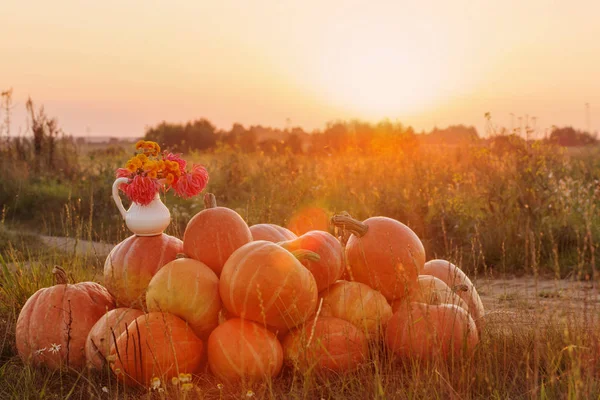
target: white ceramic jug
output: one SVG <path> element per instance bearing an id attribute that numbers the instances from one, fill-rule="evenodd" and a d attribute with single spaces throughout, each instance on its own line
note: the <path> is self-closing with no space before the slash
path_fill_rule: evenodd
<path id="1" fill-rule="evenodd" d="M 112 191 L 113 198 L 121 214 L 125 221 L 128 228 L 135 234 L 139 236 L 151 236 L 160 235 L 170 223 L 171 217 L 168 209 L 161 200 L 158 192 L 153 200 L 149 204 L 144 206 L 137 203 L 133 202 L 128 210 L 125 210 L 119 195 L 119 185 L 129 182 L 129 178 L 117 178 L 113 184 Z"/>

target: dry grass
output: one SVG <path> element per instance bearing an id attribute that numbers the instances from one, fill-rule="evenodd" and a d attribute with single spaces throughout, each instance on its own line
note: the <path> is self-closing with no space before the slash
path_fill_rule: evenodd
<path id="1" fill-rule="evenodd" d="M 23 365 L 16 354 L 14 342 L 14 329 L 19 310 L 29 296 L 39 288 L 51 285 L 51 269 L 54 264 L 64 265 L 75 281 L 100 280 L 102 261 L 94 257 L 45 249 L 31 256 L 45 261 L 37 263 L 27 262 L 21 258 L 22 250 L 14 247 L 2 253 L 0 280 L 0 399 L 44 398 L 98 399 L 117 398 L 131 399 L 148 398 L 204 398 L 345 399 L 384 398 L 395 399 L 444 399 L 593 398 L 600 396 L 598 355 L 600 355 L 596 330 L 598 317 L 597 299 L 588 289 L 586 297 L 577 297 L 579 292 L 563 290 L 563 297 L 554 296 L 550 282 L 530 278 L 519 288 L 519 280 L 499 281 L 482 278 L 479 282 L 488 312 L 481 342 L 472 358 L 452 360 L 448 363 L 419 364 L 415 361 L 394 359 L 381 345 L 372 345 L 370 362 L 349 375 L 321 377 L 299 374 L 288 368 L 273 382 L 250 386 L 219 386 L 221 382 L 208 374 L 195 377 L 193 387 L 174 386 L 166 382 L 165 391 L 135 390 L 118 385 L 110 373 L 67 374 L 33 369 Z M 557 287 L 565 282 L 556 281 Z M 536 291 L 538 285 L 544 289 Z"/>
<path id="2" fill-rule="evenodd" d="M 211 170 L 210 192 L 215 192 L 220 203 L 236 210 L 251 224 L 265 222 L 284 224 L 297 209 L 307 204 L 318 204 L 330 212 L 348 211 L 359 219 L 374 215 L 388 215 L 409 224 L 425 242 L 429 258 L 447 258 L 460 263 L 475 281 L 489 311 L 482 339 L 473 358 L 453 360 L 449 363 L 423 364 L 395 359 L 380 346 L 373 345 L 369 364 L 347 376 L 314 377 L 287 369 L 273 382 L 250 387 L 224 385 L 208 374 L 196 377 L 193 388 L 186 392 L 167 383 L 165 392 L 132 390 L 118 385 L 108 372 L 82 375 L 35 370 L 24 366 L 16 355 L 14 332 L 17 315 L 28 297 L 38 289 L 52 284 L 52 265 L 63 265 L 76 281 L 102 280 L 103 257 L 41 246 L 34 235 L 16 236 L 0 232 L 0 399 L 57 398 L 83 399 L 196 398 L 359 399 L 375 398 L 406 399 L 445 399 L 596 398 L 600 396 L 598 329 L 598 309 L 596 259 L 600 236 L 599 197 L 597 185 L 600 170 L 597 158 L 572 159 L 547 148 L 529 147 L 506 153 L 483 147 L 464 149 L 420 149 L 416 154 L 388 153 L 372 156 L 353 154 L 319 157 L 292 155 L 266 156 L 228 152 L 194 156 Z M 2 206 L 2 224 L 30 227 L 33 220 L 38 232 L 57 233 L 78 240 L 98 240 L 115 243 L 128 235 L 109 197 L 114 159 L 101 161 L 76 184 L 51 181 L 22 181 L 13 185 L 19 196 Z M 166 199 L 175 219 L 168 233 L 180 236 L 187 220 L 202 208 L 199 201 L 183 201 L 170 197 Z M 565 275 L 573 285 L 585 285 L 585 289 L 569 291 L 565 286 Z M 29 222 L 23 216 L 29 206 L 36 213 Z M 497 280 L 515 273 L 526 276 L 515 280 Z M 527 286 L 515 286 L 513 282 L 527 282 Z M 55 207 L 51 214 L 44 206 Z"/>

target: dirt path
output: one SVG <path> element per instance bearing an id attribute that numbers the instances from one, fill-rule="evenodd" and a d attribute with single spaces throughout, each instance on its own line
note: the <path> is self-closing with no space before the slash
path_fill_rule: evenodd
<path id="1" fill-rule="evenodd" d="M 600 306 L 600 287 L 589 282 L 561 279 L 536 278 L 528 276 L 509 279 L 484 279 L 476 281 L 475 284 L 486 310 L 486 320 L 499 323 L 507 322 L 530 325 L 539 324 L 550 320 L 563 322 L 568 324 L 583 317 L 591 324 L 597 317 Z"/>
<path id="2" fill-rule="evenodd" d="M 40 240 L 47 246 L 65 252 L 73 252 L 77 255 L 93 255 L 102 258 L 106 257 L 110 252 L 114 246 L 113 244 L 82 240 L 77 240 L 72 238 L 62 237 L 46 236 L 40 235 Z"/>

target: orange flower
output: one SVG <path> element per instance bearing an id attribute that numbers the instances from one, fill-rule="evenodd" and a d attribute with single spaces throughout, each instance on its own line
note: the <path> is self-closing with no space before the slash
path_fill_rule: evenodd
<path id="1" fill-rule="evenodd" d="M 170 185 L 174 182 L 175 178 L 175 176 L 173 174 L 169 173 L 166 176 L 166 182 L 169 186 Z"/>
<path id="2" fill-rule="evenodd" d="M 144 164 L 143 168 L 147 171 L 158 171 L 158 169 L 157 162 L 152 160 L 147 160 Z"/>
<path id="3" fill-rule="evenodd" d="M 126 167 L 129 171 L 134 172 L 138 169 L 142 167 L 142 162 L 137 157 L 133 157 L 127 162 Z"/>

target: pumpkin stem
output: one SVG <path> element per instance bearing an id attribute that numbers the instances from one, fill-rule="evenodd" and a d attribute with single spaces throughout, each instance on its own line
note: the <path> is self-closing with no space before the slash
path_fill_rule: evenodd
<path id="1" fill-rule="evenodd" d="M 204 196 L 204 205 L 206 209 L 212 208 L 216 208 L 217 206 L 216 197 L 211 193 L 206 193 Z"/>
<path id="2" fill-rule="evenodd" d="M 311 261 L 315 261 L 315 262 L 320 260 L 320 255 L 312 251 L 304 249 L 300 249 L 290 252 L 300 261 L 307 260 Z"/>
<path id="3" fill-rule="evenodd" d="M 340 228 L 344 231 L 348 231 L 358 237 L 362 237 L 366 234 L 368 230 L 368 226 L 362 222 L 352 218 L 348 215 L 339 214 L 332 217 L 331 222 L 334 226 Z"/>
<path id="4" fill-rule="evenodd" d="M 53 277 L 54 275 L 55 284 L 68 284 L 69 280 L 67 274 L 65 270 L 59 266 L 54 266 L 52 271 Z"/>
<path id="5" fill-rule="evenodd" d="M 334 226 L 337 232 L 337 235 L 340 242 L 343 247 L 345 247 L 352 233 L 347 230 L 343 227 Z M 344 211 L 342 211 L 339 215 L 351 218 L 351 216 L 348 212 Z M 331 223 L 332 221 L 333 223 L 333 217 L 332 219 Z"/>

